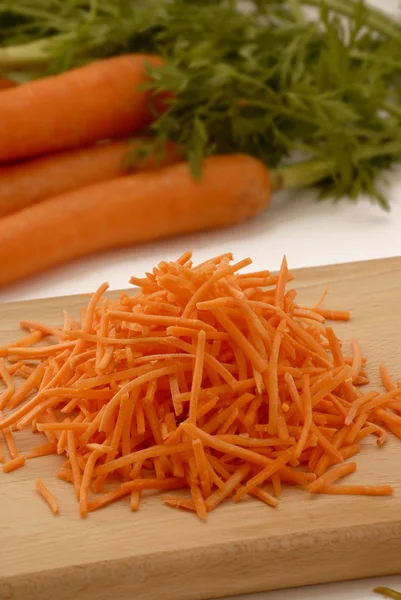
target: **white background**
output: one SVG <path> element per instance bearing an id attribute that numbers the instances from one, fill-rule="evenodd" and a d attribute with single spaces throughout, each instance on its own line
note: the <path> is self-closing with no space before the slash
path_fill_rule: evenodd
<path id="1" fill-rule="evenodd" d="M 187 249 L 193 249 L 195 261 L 201 261 L 226 251 L 233 251 L 237 260 L 249 255 L 254 261 L 254 266 L 257 270 L 264 268 L 277 269 L 285 252 L 291 268 L 353 261 L 401 255 L 401 167 L 389 174 L 387 194 L 391 204 L 391 212 L 387 214 L 363 198 L 355 204 L 345 201 L 333 205 L 330 201 L 319 203 L 314 202 L 314 193 L 309 190 L 278 195 L 264 214 L 244 224 L 227 230 L 188 236 L 177 239 L 111 252 L 81 260 L 69 265 L 57 268 L 0 291 L 0 302 L 71 294 L 92 291 L 103 281 L 109 281 L 111 289 L 125 288 L 131 274 L 140 275 L 146 270 L 150 270 L 160 259 L 173 259 Z M 356 600 L 379 599 L 371 592 L 372 586 L 385 584 L 401 590 L 401 576 L 379 580 L 365 580 L 243 596 L 241 600 Z M 400 14 L 397 0 L 374 0 L 372 5 Z"/>

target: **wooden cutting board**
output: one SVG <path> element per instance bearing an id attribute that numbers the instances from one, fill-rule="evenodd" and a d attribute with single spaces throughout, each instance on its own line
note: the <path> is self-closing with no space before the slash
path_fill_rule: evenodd
<path id="1" fill-rule="evenodd" d="M 54 474 L 62 459 L 54 456 L 31 461 L 21 470 L 5 475 L 0 472 L 0 600 L 111 600 L 196 600 L 271 589 L 401 572 L 401 441 L 391 438 L 386 446 L 379 449 L 370 442 L 356 458 L 360 467 L 349 482 L 372 484 L 391 483 L 396 489 L 395 497 L 383 498 L 327 496 L 310 496 L 303 490 L 286 490 L 278 508 L 274 510 L 252 499 L 239 504 L 227 503 L 210 515 L 205 524 L 192 515 L 164 507 L 156 497 L 146 499 L 137 514 L 130 513 L 128 502 L 123 501 L 80 520 L 71 485 L 58 481 Z M 358 337 L 367 358 L 373 385 L 378 382 L 377 367 L 384 360 L 394 376 L 401 378 L 401 257 L 386 260 L 299 270 L 294 284 L 300 289 L 300 299 L 308 304 L 317 299 L 325 287 L 329 286 L 328 306 L 351 310 L 354 316 L 349 323 L 335 325 L 343 340 Z M 75 311 L 82 302 L 82 297 L 67 297 L 0 305 L 0 344 L 16 338 L 20 317 L 60 325 L 62 307 Z M 60 500 L 61 514 L 55 518 L 33 490 L 34 477 L 41 475 Z M 17 438 L 21 451 L 32 446 L 32 434 L 25 432 Z"/>

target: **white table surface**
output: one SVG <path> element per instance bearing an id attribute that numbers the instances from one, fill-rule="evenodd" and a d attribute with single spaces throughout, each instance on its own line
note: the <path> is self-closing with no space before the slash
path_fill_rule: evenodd
<path id="1" fill-rule="evenodd" d="M 73 294 L 92 291 L 103 281 L 109 281 L 111 290 L 126 287 L 131 274 L 140 275 L 162 259 L 173 259 L 187 249 L 193 250 L 195 261 L 201 261 L 226 251 L 233 251 L 237 260 L 249 255 L 253 260 L 255 269 L 277 269 L 285 252 L 291 268 L 346 262 L 401 255 L 401 166 L 389 174 L 387 195 L 391 204 L 391 212 L 386 213 L 363 198 L 356 204 L 345 201 L 334 204 L 329 201 L 314 203 L 314 193 L 308 190 L 300 192 L 284 193 L 276 197 L 265 213 L 244 224 L 225 230 L 194 235 L 111 252 L 77 261 L 0 290 L 0 302 Z M 370 591 L 377 585 L 385 585 L 401 590 L 401 576 L 371 579 L 241 596 L 237 600 L 371 600 L 379 597 Z M 375 0 L 372 4 L 393 12 L 398 12 L 398 0 Z"/>

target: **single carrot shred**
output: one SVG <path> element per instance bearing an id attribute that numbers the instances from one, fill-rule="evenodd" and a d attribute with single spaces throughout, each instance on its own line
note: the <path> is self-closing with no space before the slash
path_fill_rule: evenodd
<path id="1" fill-rule="evenodd" d="M 140 287 L 139 293 L 122 293 L 114 299 L 104 296 L 109 284 L 103 283 L 81 310 L 78 322 L 65 311 L 59 328 L 24 320 L 19 324 L 29 333 L 0 349 L 0 433 L 11 458 L 8 462 L 0 444 L 0 462 L 5 473 L 22 467 L 26 460 L 54 454 L 66 456 L 65 464 L 55 472 L 58 478 L 74 486 L 81 517 L 128 496 L 130 510 L 136 512 L 147 494 L 183 490 L 188 496 L 161 495 L 164 504 L 196 513 L 202 519 L 229 497 L 239 502 L 246 494 L 274 508 L 289 485 L 297 485 L 319 494 L 391 495 L 391 486 L 333 485 L 337 480 L 356 471 L 356 462 L 344 462 L 362 450 L 364 439 L 375 435 L 379 446 L 386 442 L 388 430 L 401 439 L 401 386 L 393 380 L 384 364 L 379 369 L 385 392 L 361 392 L 359 388 L 370 380 L 358 340 L 351 339 L 351 353 L 325 321 L 349 320 L 349 312 L 322 308 L 325 293 L 315 306 L 305 308 L 297 303 L 297 290 L 286 286 L 293 279 L 284 257 L 278 276 L 266 271 L 241 274 L 239 270 L 252 264 L 250 258 L 231 265 L 232 255 L 227 253 L 194 267 L 190 251 L 174 262 L 163 261 L 142 278 L 133 277 L 130 282 Z M 15 443 L 19 431 L 28 428 L 48 439 L 36 447 L 20 456 Z M 36 488 L 57 515 L 59 505 L 41 480 L 35 480 Z M 15 377 L 25 378 L 17 387 Z"/>
<path id="2" fill-rule="evenodd" d="M 41 479 L 37 478 L 35 481 L 35 487 L 37 491 L 43 498 L 47 503 L 52 510 L 53 514 L 58 515 L 59 513 L 59 507 L 58 503 L 47 487 Z"/>
<path id="3" fill-rule="evenodd" d="M 189 422 L 196 424 L 196 416 L 199 398 L 199 393 L 201 385 L 203 374 L 204 356 L 205 350 L 206 336 L 205 331 L 201 330 L 199 333 L 193 375 L 189 408 Z"/>
<path id="4" fill-rule="evenodd" d="M 2 379 L 6 386 L 6 390 L 1 393 L 0 398 L 0 411 L 6 406 L 8 402 L 15 392 L 15 384 L 14 379 L 11 375 L 3 359 L 0 359 L 0 375 Z M 20 365 L 21 367 L 20 363 L 16 363 Z"/>
<path id="5" fill-rule="evenodd" d="M 323 475 L 317 479 L 313 482 L 308 485 L 308 490 L 315 493 L 319 491 L 326 486 L 349 474 L 355 472 L 357 465 L 354 461 L 343 465 L 339 465 L 328 471 Z"/>
<path id="6" fill-rule="evenodd" d="M 2 469 L 4 473 L 8 473 L 18 469 L 22 467 L 25 463 L 27 459 L 26 455 L 21 455 L 8 461 L 4 463 Z"/>
<path id="7" fill-rule="evenodd" d="M 394 491 L 393 487 L 389 485 L 373 485 L 369 486 L 359 485 L 326 485 L 318 491 L 321 493 L 325 494 L 346 495 L 357 495 L 380 496 L 385 496 L 392 495 Z"/>

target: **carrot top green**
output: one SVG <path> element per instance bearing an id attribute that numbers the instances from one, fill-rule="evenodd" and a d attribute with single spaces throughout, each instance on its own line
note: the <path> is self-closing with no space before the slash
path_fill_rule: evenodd
<path id="1" fill-rule="evenodd" d="M 401 593 L 393 590 L 387 587 L 378 587 L 373 590 L 376 594 L 380 594 L 385 597 L 390 598 L 394 600 L 401 600 Z"/>
<path id="2" fill-rule="evenodd" d="M 242 152 L 258 157 L 270 168 L 279 168 L 275 178 L 276 187 L 294 187 L 318 183 L 322 196 L 358 198 L 361 193 L 373 197 L 385 208 L 388 204 L 376 185 L 380 176 L 401 157 L 401 21 L 356 0 L 250 0 L 246 12 L 238 0 L 113 0 L 90 0 L 67 3 L 62 0 L 0 0 L 0 23 L 2 50 L 0 58 L 0 71 L 23 79 L 65 70 L 96 58 L 133 52 L 150 52 L 162 55 L 167 60 L 164 66 L 150 68 L 154 81 L 148 85 L 156 92 L 165 91 L 168 96 L 168 110 L 157 118 L 150 128 L 158 143 L 168 138 L 180 144 L 191 164 L 193 173 L 199 177 L 204 157 L 216 153 Z M 288 170 L 281 170 L 293 156 L 299 156 L 302 164 Z"/>

